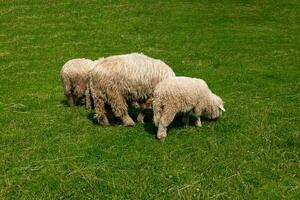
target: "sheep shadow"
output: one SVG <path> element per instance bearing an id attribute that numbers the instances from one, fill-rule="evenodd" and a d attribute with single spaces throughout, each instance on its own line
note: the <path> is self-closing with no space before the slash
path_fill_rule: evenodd
<path id="1" fill-rule="evenodd" d="M 63 106 L 64 107 L 69 107 L 68 101 L 65 99 L 66 100 L 61 100 L 60 102 Z"/>
<path id="2" fill-rule="evenodd" d="M 107 116 L 109 120 L 110 125 L 108 126 L 120 126 L 122 125 L 122 121 L 119 119 L 115 117 L 114 117 L 112 113 L 109 112 L 108 111 Z M 100 125 L 98 121 L 94 116 L 95 116 L 95 112 L 93 111 L 94 112 L 90 112 L 87 114 L 87 118 L 95 125 L 101 126 L 103 125 Z"/>
<path id="3" fill-rule="evenodd" d="M 150 111 L 145 115 L 144 130 L 148 133 L 156 136 L 157 131 L 157 127 L 154 125 L 153 118 L 153 112 Z M 173 129 L 181 129 L 187 127 L 182 121 L 182 117 L 184 117 L 180 114 L 177 114 L 174 119 L 168 127 L 168 131 L 172 130 Z M 194 115 L 190 114 L 189 118 L 189 122 L 188 127 L 194 127 L 196 128 L 195 124 L 196 118 Z M 217 120 L 218 119 L 213 119 L 201 118 L 201 122 L 213 122 Z"/>
<path id="4" fill-rule="evenodd" d="M 155 125 L 153 121 L 153 114 L 151 114 L 151 117 L 145 116 L 144 126 L 144 130 L 149 134 L 156 136 L 157 131 L 157 127 Z M 168 130 L 181 128 L 185 126 L 183 124 L 180 117 L 178 116 L 176 116 L 172 122 L 168 127 Z"/>
<path id="5" fill-rule="evenodd" d="M 112 113 L 111 108 L 107 105 L 105 105 L 106 115 L 108 119 L 110 124 L 109 126 L 122 126 L 123 124 L 120 118 L 114 116 L 113 111 Z M 95 116 L 95 110 L 91 111 L 87 114 L 87 118 L 95 125 L 97 125 L 101 126 L 98 121 L 94 116 Z M 137 117 L 138 115 L 138 110 L 134 108 L 129 108 L 128 112 L 131 117 L 132 117 L 135 122 Z"/>
<path id="6" fill-rule="evenodd" d="M 156 136 L 157 131 L 157 127 L 154 125 L 153 118 L 153 111 L 151 110 L 145 110 L 145 114 L 144 123 L 143 125 L 144 131 L 151 135 Z M 186 126 L 182 121 L 182 115 L 178 113 L 172 122 L 168 127 L 168 131 L 174 129 L 178 129 L 185 128 Z M 110 126 L 122 126 L 122 122 L 120 118 L 115 117 L 110 108 L 106 106 L 107 116 L 109 120 Z M 131 106 L 128 110 L 129 115 L 130 115 L 135 122 L 138 123 L 136 120 L 139 112 L 140 111 L 136 108 L 131 108 Z M 94 117 L 95 111 L 92 111 L 88 112 L 87 117 L 94 125 L 98 125 L 101 126 L 98 122 L 96 118 Z M 196 118 L 194 115 L 190 114 L 189 118 L 189 122 L 188 126 L 191 127 L 195 127 L 196 129 L 195 124 Z M 202 123 L 203 122 L 212 122 L 217 120 L 213 119 L 201 118 Z"/>

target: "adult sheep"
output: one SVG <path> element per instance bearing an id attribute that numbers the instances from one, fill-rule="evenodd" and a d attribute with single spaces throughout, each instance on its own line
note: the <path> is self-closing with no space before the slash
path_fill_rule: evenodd
<path id="1" fill-rule="evenodd" d="M 64 93 L 68 100 L 68 103 L 71 107 L 79 103 L 86 106 L 86 108 L 91 108 L 92 106 L 92 101 L 90 92 L 89 87 L 89 79 L 88 74 L 89 72 L 101 58 L 97 61 L 93 61 L 89 59 L 81 58 L 76 58 L 78 59 L 74 59 L 70 60 L 64 64 L 61 70 L 60 74 L 63 85 Z"/>
<path id="2" fill-rule="evenodd" d="M 172 122 L 174 118 L 177 113 L 184 113 L 184 121 L 188 123 L 189 112 L 193 112 L 197 119 L 195 123 L 197 127 L 201 126 L 200 116 L 203 116 L 212 119 L 218 118 L 225 110 L 224 108 L 224 104 L 221 98 L 214 94 L 208 87 L 205 81 L 200 79 L 184 77 L 174 77 L 164 80 L 157 85 L 154 92 L 153 108 L 154 116 L 154 123 L 158 128 L 157 137 L 160 139 L 164 139 L 167 135 L 167 126 Z"/>
<path id="3" fill-rule="evenodd" d="M 135 124 L 131 117 L 128 114 L 128 106 L 127 102 L 137 102 L 143 108 L 151 103 L 155 86 L 161 81 L 167 78 L 176 76 L 170 67 L 160 60 L 154 59 L 139 53 L 131 53 L 131 54 L 111 56 L 106 58 L 97 64 L 90 73 L 90 80 L 92 95 L 94 101 L 96 114 L 99 123 L 103 125 L 110 125 L 106 115 L 105 104 L 109 104 L 115 116 L 120 118 L 125 126 L 132 126 Z M 143 114 L 140 113 L 139 117 L 143 119 Z"/>

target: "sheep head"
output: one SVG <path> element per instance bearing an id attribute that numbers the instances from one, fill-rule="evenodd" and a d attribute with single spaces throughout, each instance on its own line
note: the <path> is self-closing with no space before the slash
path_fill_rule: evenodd
<path id="1" fill-rule="evenodd" d="M 225 112 L 224 103 L 220 97 L 212 93 L 210 96 L 206 106 L 203 113 L 203 116 L 210 119 L 215 119 L 219 117 L 222 113 L 223 112 Z"/>

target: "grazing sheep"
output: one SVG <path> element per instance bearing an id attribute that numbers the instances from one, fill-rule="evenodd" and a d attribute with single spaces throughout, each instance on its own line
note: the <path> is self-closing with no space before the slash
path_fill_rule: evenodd
<path id="1" fill-rule="evenodd" d="M 174 118 L 177 113 L 184 113 L 183 121 L 188 122 L 188 118 L 189 112 L 193 112 L 197 119 L 195 123 L 197 127 L 201 126 L 200 116 L 206 117 L 210 119 L 214 119 L 219 117 L 223 111 L 225 112 L 222 99 L 210 91 L 205 81 L 200 79 L 184 77 L 174 77 L 161 81 L 156 87 L 154 93 L 153 107 L 154 115 L 154 122 L 156 127 L 158 127 L 157 137 L 160 139 L 164 139 L 167 135 L 167 126 L 172 122 Z"/>
<path id="2" fill-rule="evenodd" d="M 163 62 L 138 53 L 133 53 L 131 54 L 111 56 L 106 58 L 100 62 L 97 63 L 95 67 L 91 70 L 90 75 L 91 92 L 95 104 L 96 116 L 100 124 L 105 125 L 110 125 L 106 115 L 105 104 L 109 104 L 115 116 L 120 118 L 125 126 L 133 126 L 134 122 L 128 114 L 128 102 L 136 102 L 142 107 L 138 119 L 139 121 L 143 121 L 144 116 L 142 111 L 151 104 L 154 88 L 159 82 L 169 77 L 173 77 L 176 75 L 171 68 Z"/>
<path id="3" fill-rule="evenodd" d="M 93 68 L 97 61 L 93 61 L 88 59 L 82 58 L 78 58 L 80 59 L 74 59 L 70 60 L 66 63 L 64 65 L 61 70 L 61 73 L 60 73 L 65 95 L 68 99 L 68 103 L 71 107 L 79 103 L 83 105 L 85 104 L 87 108 L 91 108 L 92 104 L 91 97 L 89 89 L 89 83 L 88 79 L 89 79 L 88 75 L 89 71 Z"/>

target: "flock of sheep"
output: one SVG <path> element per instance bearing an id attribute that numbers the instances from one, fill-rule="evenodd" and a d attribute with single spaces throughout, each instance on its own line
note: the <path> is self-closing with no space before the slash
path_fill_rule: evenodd
<path id="1" fill-rule="evenodd" d="M 109 125 L 109 121 L 106 114 L 109 107 L 115 116 L 120 118 L 125 126 L 134 126 L 135 123 L 128 113 L 128 105 L 134 104 L 138 104 L 139 110 L 137 121 L 144 123 L 144 113 L 145 109 L 153 109 L 153 120 L 157 128 L 158 126 L 157 138 L 164 139 L 167 135 L 167 127 L 178 113 L 183 113 L 183 122 L 188 122 L 189 113 L 193 112 L 197 119 L 195 123 L 197 127 L 201 126 L 200 116 L 212 119 L 218 118 L 225 110 L 223 101 L 209 89 L 205 81 L 200 79 L 185 77 L 177 77 L 172 69 L 166 64 L 160 60 L 151 58 L 141 53 L 131 53 L 131 54 L 111 56 L 93 61 L 88 59 L 73 59 L 64 64 L 61 71 L 61 78 L 63 83 L 64 93 L 68 100 L 69 105 L 83 104 L 89 109 L 94 108 L 96 113 L 95 116 L 101 125 Z"/>

